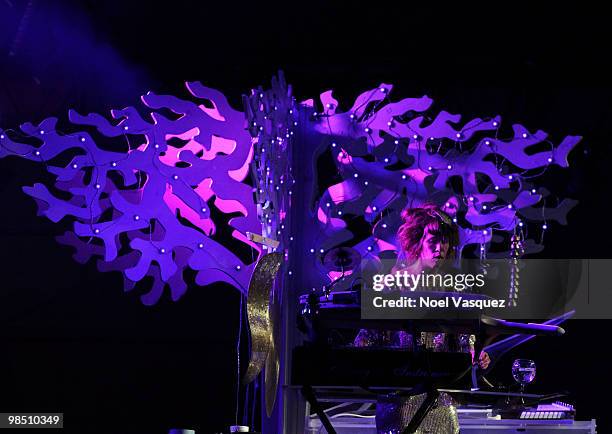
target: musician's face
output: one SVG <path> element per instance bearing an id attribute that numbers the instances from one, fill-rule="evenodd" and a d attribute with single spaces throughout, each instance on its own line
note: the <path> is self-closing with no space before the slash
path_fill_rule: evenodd
<path id="1" fill-rule="evenodd" d="M 441 261 L 446 258 L 449 248 L 449 243 L 443 241 L 438 231 L 433 228 L 428 226 L 425 231 L 424 237 L 422 243 L 420 258 L 422 266 L 425 268 L 433 269 L 440 265 Z"/>

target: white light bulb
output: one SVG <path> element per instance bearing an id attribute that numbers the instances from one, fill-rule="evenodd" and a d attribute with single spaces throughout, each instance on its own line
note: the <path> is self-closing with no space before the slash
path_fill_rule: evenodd
<path id="1" fill-rule="evenodd" d="M 450 163 L 447 167 L 448 170 L 451 170 L 452 169 L 452 165 Z"/>

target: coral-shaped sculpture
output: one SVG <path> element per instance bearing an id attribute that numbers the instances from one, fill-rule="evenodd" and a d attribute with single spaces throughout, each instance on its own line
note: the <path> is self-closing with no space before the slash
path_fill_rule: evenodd
<path id="1" fill-rule="evenodd" d="M 95 113 L 84 116 L 70 110 L 69 121 L 82 131 L 68 134 L 56 130 L 57 118 L 49 118 L 37 125 L 23 124 L 20 133 L 0 130 L 0 158 L 12 155 L 43 163 L 56 180 L 53 186 L 38 184 L 23 189 L 38 201 L 40 213 L 56 223 L 66 217 L 74 221 L 74 229 L 58 239 L 76 249 L 76 260 L 85 262 L 97 256 L 100 271 L 123 271 L 127 291 L 147 276 L 154 280 L 150 291 L 141 298 L 145 304 L 156 304 L 167 285 L 174 301 L 186 291 L 185 269 L 196 270 L 196 284 L 205 285 L 222 280 L 246 291 L 252 270 L 263 249 L 281 249 L 288 258 L 293 177 L 291 164 L 295 146 L 308 146 L 317 141 L 314 210 L 321 230 L 308 240 L 310 254 L 321 255 L 339 245 L 352 245 L 365 257 L 378 258 L 382 252 L 395 250 L 401 209 L 428 201 L 438 202 L 460 226 L 461 247 L 472 244 L 480 245 L 481 257 L 495 244 L 503 246 L 508 234 L 540 224 L 540 235 L 553 220 L 565 225 L 567 213 L 577 202 L 566 198 L 552 207 L 546 205 L 550 191 L 533 183 L 550 165 L 568 167 L 567 155 L 581 139 L 571 135 L 555 146 L 542 131 L 533 132 L 514 124 L 512 137 L 500 138 L 501 117 L 471 120 L 461 125 L 461 116 L 442 111 L 433 114 L 431 98 L 408 98 L 393 103 L 389 98 L 393 86 L 384 84 L 360 95 L 348 111 L 340 112 L 330 90 L 321 95 L 322 110 L 316 113 L 313 100 L 297 105 L 281 73 L 268 90 L 257 89 L 244 99 L 245 113 L 232 109 L 223 95 L 198 83 L 187 83 L 188 90 L 197 102 L 149 93 L 141 99 L 151 114 L 147 121 L 133 108 L 111 111 L 114 123 Z M 541 240 L 527 239 L 523 244 L 526 254 L 542 250 Z M 507 257 L 509 252 L 492 249 L 488 257 Z M 293 227 L 310 227 L 309 222 L 297 222 Z M 27 144 L 19 136 L 28 136 Z"/>
<path id="2" fill-rule="evenodd" d="M 521 125 L 513 125 L 513 137 L 499 138 L 501 118 L 473 119 L 461 124 L 461 116 L 443 111 L 432 114 L 430 97 L 408 98 L 393 103 L 389 98 L 393 86 L 384 84 L 359 95 L 349 110 L 341 112 L 330 90 L 320 95 L 323 111 L 310 100 L 301 103 L 311 111 L 311 125 L 318 133 L 319 147 L 317 151 L 318 166 L 329 169 L 333 163 L 338 174 L 333 181 L 316 187 L 317 215 L 324 236 L 318 238 L 319 245 L 312 246 L 311 252 L 318 254 L 340 244 L 352 245 L 365 257 L 375 258 L 382 252 L 396 249 L 395 234 L 401 222 L 400 211 L 407 206 L 416 206 L 425 201 L 438 202 L 460 226 L 461 249 L 468 244 L 478 244 L 482 252 L 508 238 L 507 234 L 527 228 L 529 222 L 538 222 L 542 231 L 547 229 L 547 222 L 554 220 L 565 225 L 567 212 L 578 202 L 567 198 L 552 207 L 547 206 L 545 199 L 551 192 L 533 183 L 551 165 L 568 167 L 568 154 L 582 138 L 568 135 L 557 147 L 547 139 L 547 134 L 541 131 L 531 132 Z M 541 240 L 527 239 L 525 245 L 526 253 L 542 250 Z M 359 238 L 352 228 L 369 226 L 371 236 Z M 489 257 L 508 257 L 507 251 L 490 252 Z"/>
<path id="3" fill-rule="evenodd" d="M 261 228 L 252 194 L 252 186 L 245 183 L 253 153 L 252 139 L 246 127 L 245 114 L 232 108 L 222 93 L 190 81 L 186 87 L 197 102 L 149 92 L 141 100 L 150 112 L 150 120 L 145 119 L 133 107 L 111 111 L 115 123 L 98 114 L 81 115 L 74 111 L 69 111 L 69 119 L 81 132 L 64 134 L 56 129 L 57 118 L 49 118 L 37 125 L 28 123 L 21 126 L 21 131 L 39 145 L 19 142 L 18 133 L 0 130 L 0 158 L 13 155 L 42 163 L 57 180 L 52 187 L 38 183 L 23 190 L 39 202 L 39 213 L 56 223 L 66 217 L 74 221 L 73 231 L 59 237 L 59 241 L 76 249 L 75 259 L 84 263 L 93 257 L 101 257 L 98 263 L 100 271 L 118 270 L 124 272 L 127 291 L 147 276 L 154 279 L 150 291 L 141 298 L 146 305 L 159 301 L 165 287 L 169 287 L 172 299 L 176 300 L 185 293 L 187 286 L 183 274 L 188 267 L 196 271 L 196 283 L 202 286 L 220 281 L 230 283 L 246 293 L 250 276 L 261 247 L 247 239 L 246 232 L 260 233 Z M 232 245 L 225 245 L 227 237 L 217 237 L 220 230 L 231 232 Z M 53 165 L 61 156 L 73 155 L 67 164 Z M 102 147 L 97 144 L 94 135 L 111 144 Z M 126 140 L 138 143 L 126 150 Z M 250 254 L 240 256 L 236 246 Z"/>

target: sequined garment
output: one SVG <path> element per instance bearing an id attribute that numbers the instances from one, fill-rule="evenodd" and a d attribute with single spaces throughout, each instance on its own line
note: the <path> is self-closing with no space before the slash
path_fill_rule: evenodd
<path id="1" fill-rule="evenodd" d="M 365 347 L 405 348 L 407 350 L 414 350 L 415 345 L 421 349 L 436 352 L 446 352 L 450 351 L 471 352 L 473 358 L 474 350 L 475 336 L 465 334 L 455 335 L 433 332 L 421 332 L 416 341 L 411 334 L 403 331 L 388 331 L 362 329 L 354 339 L 354 347 Z M 393 392 L 393 394 L 378 396 L 376 411 L 377 434 L 400 434 L 413 417 L 427 395 L 423 394 L 405 397 Z M 420 434 L 459 434 L 459 426 L 456 409 L 452 398 L 447 394 L 441 393 L 437 399 L 432 409 L 426 416 L 416 432 Z"/>
<path id="2" fill-rule="evenodd" d="M 425 399 L 425 394 L 403 397 L 394 393 L 387 395 L 379 396 L 376 408 L 376 422 L 378 434 L 401 434 L 402 430 L 407 426 Z M 417 430 L 416 434 L 458 434 L 460 429 L 455 404 L 451 397 L 447 394 L 441 393 L 436 402 L 431 410 L 426 416 Z"/>

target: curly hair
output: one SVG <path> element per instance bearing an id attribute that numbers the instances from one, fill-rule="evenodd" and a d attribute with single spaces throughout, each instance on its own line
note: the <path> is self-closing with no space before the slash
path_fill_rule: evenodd
<path id="1" fill-rule="evenodd" d="M 459 243 L 459 239 L 457 227 L 449 216 L 436 205 L 429 203 L 424 203 L 421 207 L 407 208 L 402 211 L 401 216 L 404 222 L 399 228 L 397 234 L 401 250 L 400 257 L 404 258 L 409 261 L 415 261 L 420 256 L 422 249 L 424 236 L 426 230 L 433 235 L 440 237 L 440 241 L 449 244 L 449 249 L 447 257 L 454 257 Z"/>

